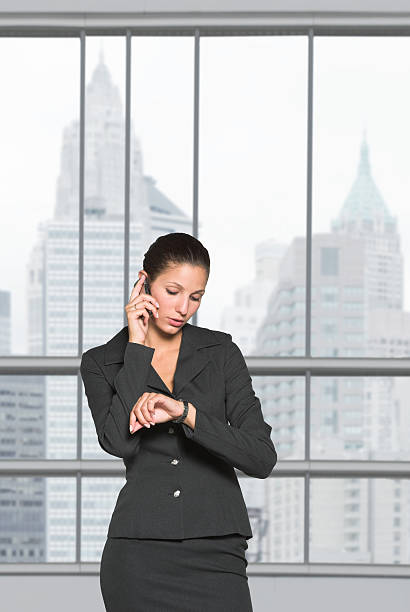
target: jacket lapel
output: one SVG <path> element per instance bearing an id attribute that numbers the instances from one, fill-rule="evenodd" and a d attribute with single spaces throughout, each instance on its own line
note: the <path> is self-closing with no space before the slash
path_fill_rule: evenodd
<path id="1" fill-rule="evenodd" d="M 221 344 L 216 335 L 209 329 L 195 326 L 186 322 L 181 331 L 182 335 L 181 343 L 174 378 L 174 388 L 172 394 L 152 365 L 149 367 L 146 384 L 153 389 L 160 392 L 177 397 L 181 395 L 182 390 L 190 382 L 204 369 L 210 359 L 206 351 L 200 350 L 206 347 Z M 105 352 L 104 365 L 109 365 L 115 363 L 123 364 L 125 351 L 128 341 L 128 326 L 125 326 L 122 330 L 106 343 L 105 348 Z"/>

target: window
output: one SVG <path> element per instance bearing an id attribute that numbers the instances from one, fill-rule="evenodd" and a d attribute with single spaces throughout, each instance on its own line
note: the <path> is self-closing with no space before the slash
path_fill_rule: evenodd
<path id="1" fill-rule="evenodd" d="M 339 262 L 338 258 L 339 254 L 339 249 L 335 247 L 323 247 L 320 249 L 321 257 L 321 276 L 337 276 L 339 273 Z"/>
<path id="2" fill-rule="evenodd" d="M 0 68 L 3 86 L 0 154 L 4 177 L 0 185 L 2 201 L 7 202 L 0 232 L 2 270 L 0 352 L 5 359 L 0 369 L 0 520 L 3 527 L 0 548 L 2 569 L 21 563 L 56 563 L 67 564 L 98 563 L 117 494 L 124 484 L 123 465 L 99 448 L 78 370 L 81 352 L 112 337 L 124 324 L 124 295 L 130 292 L 147 246 L 158 236 L 172 231 L 195 232 L 213 254 L 212 283 L 194 323 L 230 332 L 243 349 L 281 463 L 293 462 L 291 475 L 280 474 L 280 464 L 266 481 L 239 476 L 254 535 L 246 552 L 250 563 L 339 563 L 358 564 L 407 564 L 406 547 L 398 545 L 409 510 L 409 481 L 398 464 L 410 457 L 410 447 L 402 423 L 408 422 L 409 375 L 408 288 L 403 282 L 403 264 L 410 256 L 403 220 L 408 199 L 405 151 L 394 135 L 410 132 L 406 57 L 410 49 L 408 37 L 316 36 L 314 30 L 281 35 L 259 32 L 173 30 L 129 31 L 102 36 L 81 29 L 67 36 L 4 36 L 0 41 L 4 61 Z M 357 133 L 357 117 L 371 107 L 368 133 Z M 386 109 L 393 122 L 387 147 L 380 125 L 385 122 Z M 387 171 L 382 182 L 378 169 L 388 167 L 390 155 L 398 174 L 391 180 Z M 270 374 L 255 373 L 255 359 L 265 358 Z M 305 201 L 311 202 L 313 227 L 307 235 Z M 308 74 L 309 57 L 309 35 L 315 47 L 313 74 Z M 312 77 L 316 96 L 308 98 L 306 83 Z M 381 104 L 380 88 L 390 91 L 390 102 Z M 306 185 L 313 185 L 314 199 L 306 197 Z M 86 57 L 86 71 L 81 84 L 81 61 Z M 357 468 L 360 461 L 366 462 L 366 474 Z M 26 91 L 36 92 L 27 106 Z M 308 495 L 310 515 L 304 515 Z M 307 136 L 312 128 L 314 147 Z"/>

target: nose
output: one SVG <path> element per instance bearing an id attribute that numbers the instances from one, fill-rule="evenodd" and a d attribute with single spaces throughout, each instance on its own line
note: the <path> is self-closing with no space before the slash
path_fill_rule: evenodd
<path id="1" fill-rule="evenodd" d="M 180 314 L 179 318 L 184 318 L 185 320 L 188 311 L 188 307 L 187 304 L 184 308 L 184 305 L 180 305 L 182 306 L 178 309 L 179 316 Z"/>

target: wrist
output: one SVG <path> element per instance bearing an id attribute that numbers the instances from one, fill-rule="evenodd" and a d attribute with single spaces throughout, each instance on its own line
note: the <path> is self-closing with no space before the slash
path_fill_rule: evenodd
<path id="1" fill-rule="evenodd" d="M 183 422 L 183 423 L 188 426 L 193 430 L 195 429 L 196 417 L 196 409 L 194 405 L 190 402 L 188 402 L 188 412 L 186 417 Z"/>
<path id="2" fill-rule="evenodd" d="M 140 344 L 145 346 L 145 342 L 135 339 L 131 338 L 129 338 L 128 342 Z"/>
<path id="3" fill-rule="evenodd" d="M 171 419 L 175 422 L 180 423 L 186 422 L 185 421 L 188 416 L 189 410 L 189 404 L 187 400 L 182 399 L 178 399 L 177 401 L 181 408 L 181 409 L 178 415 L 175 419 Z"/>
<path id="4" fill-rule="evenodd" d="M 185 416 L 181 422 L 186 422 L 187 418 L 189 417 L 189 413 L 191 408 L 191 405 L 188 401 L 188 409 Z M 183 402 L 181 402 L 184 410 L 185 406 Z M 184 411 L 182 411 L 181 416 L 183 415 Z"/>

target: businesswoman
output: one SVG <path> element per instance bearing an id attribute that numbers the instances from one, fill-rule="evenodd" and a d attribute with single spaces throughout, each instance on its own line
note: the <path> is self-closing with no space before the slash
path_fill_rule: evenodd
<path id="1" fill-rule="evenodd" d="M 129 323 L 105 344 L 90 349 L 82 355 L 81 372 L 99 443 L 106 452 L 123 459 L 126 470 L 126 483 L 119 493 L 101 558 L 100 573 L 101 590 L 107 612 L 251 612 L 252 606 L 246 571 L 248 540 L 253 536 L 246 508 L 234 467 L 255 478 L 267 478 L 278 460 L 270 435 L 272 427 L 264 421 L 260 401 L 255 395 L 243 355 L 228 333 L 192 325 L 188 321 L 198 309 L 206 289 L 210 268 L 209 253 L 200 241 L 186 233 L 171 233 L 158 237 L 145 254 L 143 266 L 125 309 Z"/>

